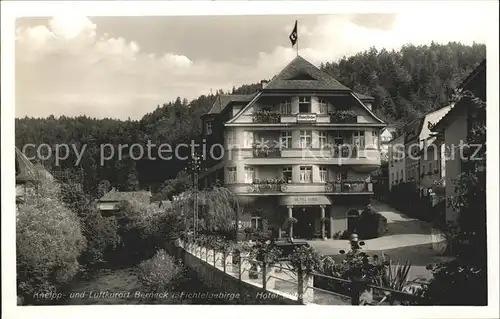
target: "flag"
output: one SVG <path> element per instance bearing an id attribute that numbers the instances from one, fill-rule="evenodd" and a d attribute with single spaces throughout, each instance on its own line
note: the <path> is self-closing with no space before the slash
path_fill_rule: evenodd
<path id="1" fill-rule="evenodd" d="M 297 21 L 296 19 L 295 24 L 293 30 L 289 37 L 289 38 L 291 42 L 293 47 L 296 43 L 298 38 L 297 29 Z"/>

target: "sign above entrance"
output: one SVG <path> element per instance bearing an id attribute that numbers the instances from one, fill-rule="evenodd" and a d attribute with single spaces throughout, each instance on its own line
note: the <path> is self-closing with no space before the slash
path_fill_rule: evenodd
<path id="1" fill-rule="evenodd" d="M 297 122 L 300 123 L 307 123 L 316 122 L 317 116 L 316 118 L 316 114 L 299 114 L 301 113 L 297 114 Z"/>
<path id="2" fill-rule="evenodd" d="M 284 206 L 288 205 L 303 206 L 328 205 L 331 205 L 331 201 L 328 197 L 324 196 L 283 196 L 281 197 L 280 198 L 280 205 Z"/>

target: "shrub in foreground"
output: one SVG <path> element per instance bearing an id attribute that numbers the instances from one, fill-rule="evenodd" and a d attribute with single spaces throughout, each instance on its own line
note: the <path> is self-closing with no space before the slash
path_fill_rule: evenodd
<path id="1" fill-rule="evenodd" d="M 178 263 L 169 255 L 164 250 L 160 250 L 150 259 L 142 262 L 139 266 L 139 279 L 145 289 L 149 292 L 163 292 L 172 290 L 183 276 L 183 267 Z"/>
<path id="2" fill-rule="evenodd" d="M 36 194 L 32 188 L 27 191 L 26 202 L 18 207 L 16 214 L 16 232 L 17 282 L 18 294 L 28 303 L 38 303 L 33 298 L 33 293 L 41 293 L 57 289 L 61 285 L 70 281 L 79 270 L 78 257 L 85 248 L 86 244 L 85 238 L 82 234 L 78 218 L 71 210 L 65 207 L 59 199 L 59 186 L 50 181 L 43 180 L 40 189 L 40 194 Z"/>

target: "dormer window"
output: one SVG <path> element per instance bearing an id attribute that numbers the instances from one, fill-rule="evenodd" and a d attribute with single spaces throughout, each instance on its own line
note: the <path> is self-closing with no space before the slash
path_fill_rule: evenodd
<path id="1" fill-rule="evenodd" d="M 309 97 L 299 97 L 299 113 L 310 113 L 311 111 L 311 98 Z"/>
<path id="2" fill-rule="evenodd" d="M 211 135 L 212 133 L 212 121 L 208 121 L 207 120 L 205 129 L 206 135 Z"/>
<path id="3" fill-rule="evenodd" d="M 280 113 L 283 114 L 291 114 L 291 101 L 292 100 L 288 99 L 283 101 L 280 103 Z"/>

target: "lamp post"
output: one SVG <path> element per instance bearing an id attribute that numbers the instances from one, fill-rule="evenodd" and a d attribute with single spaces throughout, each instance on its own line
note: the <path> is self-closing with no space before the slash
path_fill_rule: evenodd
<path id="1" fill-rule="evenodd" d="M 192 176 L 193 190 L 193 203 L 194 201 L 193 210 L 193 235 L 196 236 L 197 231 L 198 209 L 198 182 L 199 172 L 202 170 L 201 165 L 201 157 L 193 152 L 191 156 L 191 160 L 187 167 L 187 169 Z"/>

